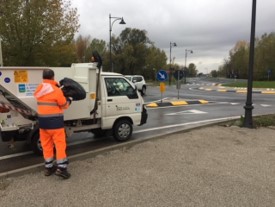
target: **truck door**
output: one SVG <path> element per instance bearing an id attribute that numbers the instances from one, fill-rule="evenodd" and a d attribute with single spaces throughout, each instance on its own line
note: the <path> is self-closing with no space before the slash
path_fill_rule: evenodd
<path id="1" fill-rule="evenodd" d="M 103 116 L 102 117 L 103 125 L 110 125 L 112 126 L 115 120 L 120 117 L 131 117 L 135 125 L 140 122 L 143 100 L 136 90 L 134 85 L 129 83 L 124 77 L 120 76 L 114 76 L 112 77 L 104 77 L 105 88 L 105 92 L 106 96 L 102 97 Z"/>

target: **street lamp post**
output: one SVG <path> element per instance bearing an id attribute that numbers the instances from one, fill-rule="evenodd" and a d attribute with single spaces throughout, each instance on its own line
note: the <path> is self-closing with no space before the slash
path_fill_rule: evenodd
<path id="1" fill-rule="evenodd" d="M 112 42 L 111 34 L 113 25 L 115 21 L 120 20 L 122 20 L 118 23 L 121 24 L 126 24 L 123 18 L 124 17 L 112 17 L 110 13 L 109 16 L 109 26 L 110 38 L 109 42 L 110 62 L 110 67 L 112 72 L 113 72 L 113 68 L 112 57 L 112 52 L 111 49 L 112 51 L 111 43 L 112 45 L 111 40 Z M 113 21 L 111 20 L 114 19 Z"/>
<path id="2" fill-rule="evenodd" d="M 175 43 L 170 42 L 170 60 L 169 75 L 169 85 L 171 85 L 172 70 L 171 66 L 171 62 L 172 60 L 171 55 L 172 47 L 176 47 L 178 45 L 174 42 Z"/>
<path id="3" fill-rule="evenodd" d="M 2 49 L 2 40 L 0 36 L 0 66 L 2 67 L 3 66 L 3 62 Z"/>
<path id="4" fill-rule="evenodd" d="M 253 128 L 252 113 L 253 108 L 254 108 L 252 104 L 252 93 L 253 79 L 253 75 L 254 55 L 254 49 L 255 35 L 255 31 L 256 11 L 256 0 L 252 0 L 252 18 L 251 25 L 250 44 L 249 63 L 248 73 L 247 90 L 247 94 L 246 105 L 244 106 L 245 112 L 244 123 L 244 127 L 251 128 Z"/>
<path id="5" fill-rule="evenodd" d="M 186 63 L 187 65 L 187 57 L 188 51 L 191 55 L 193 52 L 193 50 L 191 50 L 185 49 L 185 69 L 184 82 L 186 84 L 187 70 Z"/>

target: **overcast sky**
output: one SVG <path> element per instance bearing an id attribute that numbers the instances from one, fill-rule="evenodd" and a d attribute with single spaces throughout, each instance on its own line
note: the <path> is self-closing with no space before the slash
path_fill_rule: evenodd
<path id="1" fill-rule="evenodd" d="M 187 52 L 187 64 L 194 63 L 199 71 L 205 73 L 218 68 L 228 56 L 229 50 L 233 48 L 236 42 L 240 40 L 250 40 L 252 5 L 252 0 L 99 0 L 95 1 L 91 0 L 71 0 L 72 6 L 78 9 L 80 23 L 81 25 L 79 33 L 85 36 L 89 35 L 93 38 L 102 39 L 109 43 L 109 13 L 113 17 L 123 17 L 127 25 L 120 25 L 118 21 L 114 22 L 112 29 L 112 35 L 118 36 L 122 30 L 128 27 L 147 31 L 147 35 L 150 40 L 154 42 L 156 47 L 162 49 L 166 52 L 169 63 L 170 51 L 170 42 L 176 43 L 178 47 L 172 47 L 171 55 L 174 62 L 181 65 L 185 65 L 185 50 L 193 50 L 193 54 Z M 256 36 L 260 37 L 264 33 L 275 32 L 275 0 L 257 0 L 256 25 Z"/>

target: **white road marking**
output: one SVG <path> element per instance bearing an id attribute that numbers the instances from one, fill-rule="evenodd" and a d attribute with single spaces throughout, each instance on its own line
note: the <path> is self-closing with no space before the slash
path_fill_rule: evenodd
<path id="1" fill-rule="evenodd" d="M 263 107 L 270 107 L 272 105 L 263 104 L 259 104 Z"/>
<path id="2" fill-rule="evenodd" d="M 169 98 L 170 97 L 164 97 L 164 98 L 157 100 L 146 102 L 144 104 L 157 103 L 162 102 L 160 101 L 165 100 Z"/>
<path id="3" fill-rule="evenodd" d="M 151 131 L 164 129 L 177 127 L 191 125 L 204 123 L 211 122 L 223 121 L 227 121 L 240 118 L 240 116 L 231 116 L 233 117 L 228 117 L 213 119 L 204 120 L 200 121 L 185 123 L 170 125 L 158 127 L 150 128 L 151 129 L 138 130 L 132 133 L 135 134 L 145 132 Z"/>
<path id="4" fill-rule="evenodd" d="M 0 160 L 3 160 L 11 158 L 25 155 L 32 154 L 34 153 L 32 151 L 28 151 L 26 152 L 19 153 L 8 155 L 2 156 L 1 155 Z"/>
<path id="5" fill-rule="evenodd" d="M 184 110 L 186 111 L 182 111 L 173 113 L 168 113 L 164 115 L 170 115 L 168 116 L 172 115 L 176 115 L 189 114 L 203 114 L 208 113 L 203 111 L 197 110 Z"/>

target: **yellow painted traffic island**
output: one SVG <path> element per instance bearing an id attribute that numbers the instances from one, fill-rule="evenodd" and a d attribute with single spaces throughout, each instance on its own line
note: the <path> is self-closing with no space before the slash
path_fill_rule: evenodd
<path id="1" fill-rule="evenodd" d="M 203 100 L 194 100 L 186 101 L 182 100 L 174 101 L 167 101 L 167 100 L 164 102 L 153 102 L 146 105 L 146 107 L 152 108 L 159 107 L 175 106 L 179 106 L 195 104 L 205 104 L 209 103 L 209 101 Z"/>

